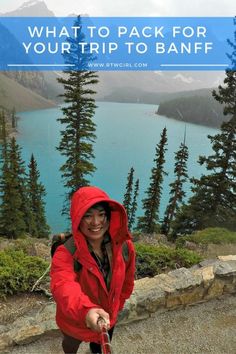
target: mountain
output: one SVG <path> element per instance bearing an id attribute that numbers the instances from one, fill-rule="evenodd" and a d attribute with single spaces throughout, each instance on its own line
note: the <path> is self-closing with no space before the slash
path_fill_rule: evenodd
<path id="1" fill-rule="evenodd" d="M 51 72 L 47 71 L 43 72 L 35 71 L 7 71 L 3 73 L 8 77 L 17 82 L 20 86 L 17 85 L 18 88 L 22 86 L 34 92 L 43 97 L 40 98 L 40 107 L 43 100 L 43 98 L 46 98 L 45 102 L 48 102 L 47 99 L 52 100 L 57 102 L 61 102 L 57 95 L 62 93 L 63 89 L 62 85 L 59 84 L 56 79 L 59 75 L 55 72 Z M 13 11 L 7 12 L 1 16 L 14 17 L 25 17 L 30 16 L 51 17 L 55 17 L 54 13 L 50 11 L 44 1 L 38 0 L 31 0 L 23 3 L 20 7 Z M 1 79 L 0 86 L 0 101 L 2 98 L 1 87 L 2 81 Z M 15 39 L 14 48 L 20 45 Z M 26 62 L 25 57 L 21 62 Z M 14 53 L 17 52 L 13 50 L 10 52 Z M 2 30 L 0 34 L 0 40 L 1 36 Z M 46 103 L 46 107 L 49 105 Z"/>
<path id="2" fill-rule="evenodd" d="M 214 99 L 209 91 L 201 92 L 195 91 L 193 95 L 189 95 L 188 97 L 184 96 L 162 102 L 160 104 L 157 111 L 157 115 L 163 115 L 167 117 L 196 124 L 204 125 L 212 127 L 220 127 L 223 121 L 228 121 L 230 117 L 223 114 L 223 106 L 219 102 Z"/>
<path id="3" fill-rule="evenodd" d="M 99 83 L 97 86 L 97 99 L 113 101 L 120 100 L 120 95 L 125 96 L 125 91 L 127 94 L 126 101 L 129 96 L 134 94 L 134 92 L 130 92 L 131 87 L 140 94 L 131 102 L 143 101 L 142 91 L 148 93 L 173 92 L 186 91 L 200 89 L 217 87 L 221 83 L 223 82 L 224 72 L 213 71 L 205 72 L 200 71 L 188 72 L 177 72 L 173 71 L 169 72 L 149 71 L 141 71 L 117 72 L 99 72 Z"/>
<path id="4" fill-rule="evenodd" d="M 50 108 L 55 106 L 55 103 L 51 101 L 46 99 L 34 92 L 24 87 L 14 80 L 0 72 L 0 107 L 8 110 L 12 110 L 14 108 L 18 111 L 36 110 L 39 109 Z"/>
<path id="5" fill-rule="evenodd" d="M 114 89 L 112 93 L 104 97 L 104 99 L 99 100 L 104 101 L 134 103 L 154 104 L 158 105 L 163 102 L 185 97 L 185 98 L 195 96 L 205 96 L 205 94 L 208 98 L 211 94 L 211 89 L 206 89 L 192 90 L 172 92 L 157 92 L 145 91 L 141 88 L 131 87 L 125 87 L 119 88 Z"/>
<path id="6" fill-rule="evenodd" d="M 44 17 L 55 17 L 54 13 L 48 9 L 48 8 L 44 1 L 38 0 L 31 0 L 24 2 L 20 7 L 15 10 L 8 12 L 4 14 L 1 14 L 1 16 L 14 17 L 25 17 L 29 16 Z"/>

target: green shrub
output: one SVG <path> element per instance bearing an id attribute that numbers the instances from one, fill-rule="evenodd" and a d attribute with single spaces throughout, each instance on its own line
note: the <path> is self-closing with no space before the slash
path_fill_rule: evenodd
<path id="1" fill-rule="evenodd" d="M 185 241 L 188 241 L 193 242 L 197 244 L 221 244 L 236 243 L 236 232 L 229 231 L 228 229 L 215 227 L 217 228 L 208 228 L 198 231 L 197 231 L 190 235 L 182 237 L 179 237 L 176 242 L 176 246 L 179 247 L 184 247 L 185 243 Z"/>
<path id="2" fill-rule="evenodd" d="M 174 269 L 182 267 L 190 267 L 195 264 L 199 263 L 203 258 L 194 252 L 184 249 L 175 249 L 170 247 L 164 246 L 155 246 L 143 244 L 135 244 L 135 246 L 137 255 L 136 260 L 136 266 L 137 278 L 142 278 L 147 276 L 152 277 L 166 270 Z"/>
<path id="3" fill-rule="evenodd" d="M 9 295 L 30 290 L 35 282 L 43 273 L 48 267 L 48 263 L 39 257 L 29 256 L 22 250 L 15 250 L 11 248 L 4 250 L 0 252 L 0 297 L 4 298 Z"/>

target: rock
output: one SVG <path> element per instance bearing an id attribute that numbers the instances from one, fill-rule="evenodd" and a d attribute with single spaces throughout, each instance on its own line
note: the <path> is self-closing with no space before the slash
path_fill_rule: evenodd
<path id="1" fill-rule="evenodd" d="M 0 325 L 0 334 L 5 332 L 6 330 L 6 326 L 2 325 Z"/>
<path id="2" fill-rule="evenodd" d="M 204 286 L 209 285 L 209 282 L 213 281 L 214 277 L 214 269 L 213 265 L 209 265 L 202 268 L 200 268 L 194 271 L 194 274 L 197 276 L 201 276 L 202 278 L 203 284 Z"/>
<path id="3" fill-rule="evenodd" d="M 204 295 L 204 299 L 208 300 L 211 299 L 216 298 L 222 295 L 224 290 L 224 285 L 225 285 L 224 281 L 223 281 L 219 279 L 214 279 L 214 280 L 210 286 L 209 287 L 205 296 Z"/>
<path id="4" fill-rule="evenodd" d="M 217 265 L 216 269 L 215 270 L 215 275 L 218 276 L 225 276 L 230 277 L 228 276 L 236 275 L 236 261 L 232 261 L 226 262 L 224 261 Z"/>
<path id="5" fill-rule="evenodd" d="M 200 275 L 196 275 L 188 269 L 184 268 L 180 268 L 180 269 L 175 270 L 168 273 L 169 276 L 173 279 L 173 283 L 176 290 L 180 290 L 185 289 L 192 288 L 201 284 L 202 279 Z"/>
<path id="6" fill-rule="evenodd" d="M 222 261 L 236 261 L 236 255 L 229 255 L 225 256 L 218 256 L 217 258 Z"/>
<path id="7" fill-rule="evenodd" d="M 13 340 L 8 334 L 4 334 L 0 336 L 0 352 L 4 352 L 2 351 L 9 347 L 13 345 Z"/>
<path id="8" fill-rule="evenodd" d="M 205 260 L 199 263 L 200 267 L 203 267 L 212 265 L 217 266 L 217 264 L 221 263 L 220 262 L 219 260 L 213 259 L 209 259 Z"/>
<path id="9" fill-rule="evenodd" d="M 157 281 L 157 286 L 161 288 L 166 294 L 171 293 L 175 291 L 174 283 L 173 282 L 173 278 L 172 278 L 167 274 L 160 274 L 154 277 Z"/>
<path id="10" fill-rule="evenodd" d="M 142 291 L 139 291 L 136 298 L 137 298 L 137 306 L 136 311 L 138 316 L 142 315 L 145 313 L 150 313 L 155 312 L 161 307 L 165 305 L 165 292 L 161 289 L 157 287 L 155 283 L 154 283 L 152 288 L 150 287 L 149 289 L 145 289 L 141 292 Z"/>
<path id="11" fill-rule="evenodd" d="M 14 338 L 14 343 L 19 344 L 27 344 L 34 341 L 40 337 L 41 335 L 45 333 L 44 328 L 39 324 L 37 325 L 26 325 L 19 330 L 20 329 L 13 330 L 11 334 L 12 338 Z"/>
<path id="12" fill-rule="evenodd" d="M 202 300 L 204 296 L 204 290 L 202 287 L 198 287 L 194 289 L 193 289 L 190 291 L 188 291 L 180 293 L 174 293 L 167 296 L 166 303 L 166 307 L 169 309 L 174 309 L 180 306 L 190 305 L 202 301 Z"/>

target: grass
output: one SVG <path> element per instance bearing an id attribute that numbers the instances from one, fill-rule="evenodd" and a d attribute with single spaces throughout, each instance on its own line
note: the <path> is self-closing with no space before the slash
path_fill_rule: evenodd
<path id="1" fill-rule="evenodd" d="M 217 228 L 207 228 L 203 230 L 197 231 L 194 233 L 177 239 L 176 244 L 177 247 L 183 247 L 186 241 L 195 242 L 193 243 L 206 245 L 209 244 L 222 244 L 220 245 L 227 244 L 236 244 L 236 232 L 231 231 L 227 229 L 223 228 L 215 227 Z"/>

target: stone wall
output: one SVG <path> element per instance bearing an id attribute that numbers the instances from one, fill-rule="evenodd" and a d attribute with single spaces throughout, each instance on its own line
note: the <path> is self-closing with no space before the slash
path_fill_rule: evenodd
<path id="1" fill-rule="evenodd" d="M 130 322 L 147 318 L 153 313 L 157 311 L 162 312 L 197 303 L 210 300 L 226 294 L 234 294 L 236 291 L 236 255 L 231 256 L 219 256 L 217 259 L 204 261 L 190 269 L 182 268 L 172 271 L 167 274 L 162 274 L 158 275 L 153 278 L 144 278 L 136 281 L 134 291 L 130 299 L 126 303 L 125 307 L 119 317 L 119 325 L 125 324 Z M 10 326 L 0 326 L 0 350 L 1 352 L 14 345 L 30 343 L 43 335 L 58 330 L 55 321 L 55 304 L 51 302 L 45 305 L 38 312 L 16 319 Z"/>

